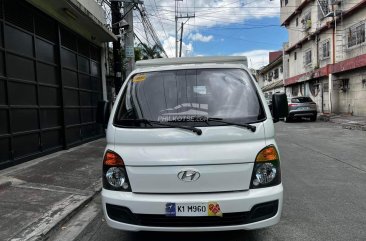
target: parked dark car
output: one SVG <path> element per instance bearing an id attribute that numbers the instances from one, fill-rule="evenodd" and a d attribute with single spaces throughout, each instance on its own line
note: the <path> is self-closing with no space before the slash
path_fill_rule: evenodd
<path id="1" fill-rule="evenodd" d="M 287 118 L 285 118 L 285 121 L 288 122 L 294 119 L 299 118 L 305 117 L 310 118 L 311 121 L 316 121 L 317 117 L 317 106 L 315 102 L 309 97 L 290 97 L 292 98 L 288 98 L 288 102 L 289 112 Z"/>

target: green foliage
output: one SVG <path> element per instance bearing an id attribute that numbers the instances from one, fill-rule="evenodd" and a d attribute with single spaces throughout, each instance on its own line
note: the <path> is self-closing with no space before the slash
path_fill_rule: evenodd
<path id="1" fill-rule="evenodd" d="M 140 47 L 135 47 L 134 50 L 135 57 L 135 61 L 141 60 L 143 59 L 142 52 Z"/>
<path id="2" fill-rule="evenodd" d="M 162 58 L 162 52 L 161 48 L 157 45 L 155 45 L 152 47 L 150 47 L 143 43 L 140 43 L 137 48 L 139 48 L 141 52 L 140 59 L 146 60 L 147 59 L 151 59 Z M 138 59 L 135 56 L 136 60 Z"/>

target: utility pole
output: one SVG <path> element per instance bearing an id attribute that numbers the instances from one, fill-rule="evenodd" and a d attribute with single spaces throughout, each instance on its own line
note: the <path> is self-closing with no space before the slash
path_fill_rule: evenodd
<path id="1" fill-rule="evenodd" d="M 122 69 L 122 57 L 121 38 L 123 35 L 125 54 L 125 60 L 123 61 L 127 63 L 124 76 L 128 76 L 134 68 L 135 64 L 134 47 L 134 39 L 133 16 L 133 10 L 136 4 L 143 4 L 143 2 L 139 0 L 110 0 L 111 4 L 112 18 L 112 30 L 115 35 L 118 36 L 118 41 L 113 42 L 114 71 L 115 69 L 115 83 L 116 93 L 118 93 L 121 87 L 123 82 Z M 122 17 L 121 15 L 122 2 L 123 4 L 124 14 Z M 125 29 L 121 35 L 121 28 Z"/>
<path id="2" fill-rule="evenodd" d="M 187 19 L 187 22 L 190 18 L 194 18 L 196 16 L 194 15 L 188 15 L 188 14 L 185 16 L 178 16 L 179 9 L 178 2 L 184 0 L 175 0 L 175 47 L 176 57 L 178 57 L 178 20 L 181 19 Z M 183 26 L 182 24 L 182 28 L 183 30 Z"/>
<path id="3" fill-rule="evenodd" d="M 125 19 L 127 22 L 129 27 L 128 27 L 126 32 L 125 35 L 125 55 L 126 69 L 125 74 L 126 72 L 126 77 L 132 72 L 135 66 L 134 44 L 134 37 L 133 16 L 133 10 L 135 3 L 130 3 L 132 2 L 125 1 L 124 4 L 124 9 Z"/>
<path id="4" fill-rule="evenodd" d="M 182 0 L 175 0 L 175 53 L 176 51 L 175 57 L 178 57 L 178 32 L 177 30 L 178 26 L 178 1 L 184 1 Z"/>
<path id="5" fill-rule="evenodd" d="M 122 20 L 121 15 L 121 3 L 116 1 L 111 1 L 112 24 L 112 32 L 117 36 L 119 36 L 117 40 L 113 42 L 113 55 L 114 65 L 113 63 L 114 69 L 114 76 L 115 94 L 117 95 L 122 85 L 122 58 L 120 30 L 119 22 Z"/>
<path id="6" fill-rule="evenodd" d="M 183 33 L 184 24 L 182 21 L 181 26 L 181 31 L 180 42 L 180 46 L 179 57 L 181 57 L 182 53 L 182 47 Z"/>

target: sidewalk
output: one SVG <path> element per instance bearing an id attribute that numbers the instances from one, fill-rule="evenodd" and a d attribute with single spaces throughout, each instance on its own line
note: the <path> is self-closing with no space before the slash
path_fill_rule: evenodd
<path id="1" fill-rule="evenodd" d="M 355 116 L 349 115 L 330 115 L 322 114 L 319 116 L 319 120 L 324 121 L 328 121 L 337 124 L 341 125 L 343 129 L 359 130 L 366 131 L 366 117 Z"/>
<path id="2" fill-rule="evenodd" d="M 89 202 L 101 189 L 101 177 L 102 157 L 106 140 L 102 139 L 64 151 L 52 154 L 48 156 L 33 160 L 23 164 L 0 171 L 0 240 L 45 240 L 55 228 L 59 227 L 81 208 Z"/>

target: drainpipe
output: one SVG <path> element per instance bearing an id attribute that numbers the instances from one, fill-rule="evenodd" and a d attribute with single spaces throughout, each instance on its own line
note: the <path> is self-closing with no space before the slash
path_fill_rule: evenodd
<path id="1" fill-rule="evenodd" d="M 332 63 L 335 64 L 336 60 L 336 45 L 335 47 L 336 39 L 336 12 L 334 6 L 335 5 L 332 5 L 333 17 L 334 25 L 332 33 L 332 39 L 333 45 L 332 43 L 333 47 L 332 45 L 333 52 L 332 61 L 333 59 Z"/>
<path id="2" fill-rule="evenodd" d="M 322 83 L 321 88 L 321 112 L 324 113 L 324 86 Z"/>
<path id="3" fill-rule="evenodd" d="M 329 90 L 329 111 L 331 115 L 332 112 L 332 99 L 333 83 L 333 75 L 331 74 L 329 74 L 329 88 L 328 86 Z"/>
<path id="4" fill-rule="evenodd" d="M 333 17 L 334 25 L 332 33 L 332 64 L 334 65 L 336 61 L 336 49 L 335 45 L 336 41 L 336 13 L 334 5 L 332 5 Z M 329 109 L 330 115 L 332 112 L 332 100 L 333 82 L 333 74 L 331 73 L 329 73 Z"/>
<path id="5" fill-rule="evenodd" d="M 282 81 L 284 92 L 286 95 L 285 79 L 285 51 L 284 49 L 285 47 L 283 43 L 282 50 Z"/>

